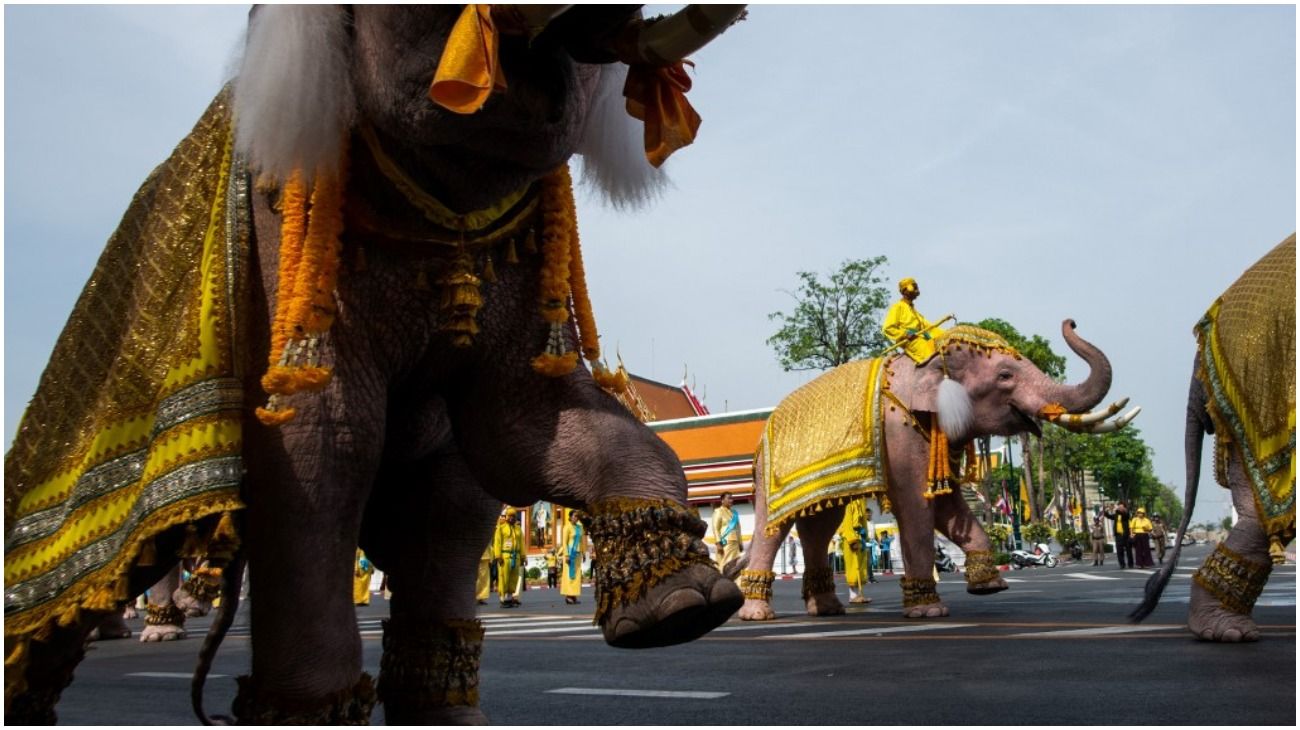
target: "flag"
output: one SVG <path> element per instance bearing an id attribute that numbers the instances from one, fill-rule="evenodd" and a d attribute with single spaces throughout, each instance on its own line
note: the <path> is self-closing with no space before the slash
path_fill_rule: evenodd
<path id="1" fill-rule="evenodd" d="M 1030 500 L 1026 482 L 1022 474 L 1020 482 L 1021 519 L 1025 523 L 1030 521 L 1031 513 Z"/>

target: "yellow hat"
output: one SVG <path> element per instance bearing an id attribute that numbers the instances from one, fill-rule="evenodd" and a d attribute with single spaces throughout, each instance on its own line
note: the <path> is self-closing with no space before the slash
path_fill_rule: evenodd
<path id="1" fill-rule="evenodd" d="M 906 277 L 899 281 L 899 287 L 900 293 L 912 287 L 916 287 L 916 282 L 914 278 Z"/>
<path id="2" fill-rule="evenodd" d="M 1137 513 L 1140 514 L 1145 514 L 1146 512 L 1145 508 L 1141 507 L 1137 507 Z"/>
<path id="3" fill-rule="evenodd" d="M 506 518 L 513 518 L 517 514 L 517 510 L 512 507 L 507 507 L 503 513 Z"/>

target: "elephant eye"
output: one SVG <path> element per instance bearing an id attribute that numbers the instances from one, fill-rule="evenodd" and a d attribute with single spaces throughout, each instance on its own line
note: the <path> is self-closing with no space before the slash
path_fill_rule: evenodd
<path id="1" fill-rule="evenodd" d="M 997 377 L 999 381 L 1008 381 L 1012 379 L 1013 375 L 1010 371 L 1004 371 L 999 372 Z"/>

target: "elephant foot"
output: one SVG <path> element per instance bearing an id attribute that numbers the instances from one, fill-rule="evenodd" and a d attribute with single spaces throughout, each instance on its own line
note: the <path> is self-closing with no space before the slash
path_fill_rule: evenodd
<path id="1" fill-rule="evenodd" d="M 138 618 L 138 610 L 132 605 L 127 605 L 122 614 L 122 618 L 125 620 L 134 619 Z"/>
<path id="2" fill-rule="evenodd" d="M 902 615 L 909 619 L 938 618 L 949 616 L 949 610 L 947 606 L 941 602 L 930 604 L 906 607 Z"/>
<path id="3" fill-rule="evenodd" d="M 87 642 L 128 638 L 132 636 L 132 630 L 126 625 L 123 616 L 114 612 L 108 615 L 101 623 L 87 635 Z"/>
<path id="4" fill-rule="evenodd" d="M 841 615 L 845 614 L 845 608 L 834 592 L 809 595 L 805 600 L 806 611 L 809 616 L 820 616 Z"/>
<path id="5" fill-rule="evenodd" d="M 937 591 L 937 583 L 932 577 L 916 578 L 905 577 L 900 579 L 900 586 L 903 591 L 903 617 L 911 619 L 945 617 L 949 615 L 949 609 L 941 600 Z"/>
<path id="6" fill-rule="evenodd" d="M 746 599 L 737 614 L 740 619 L 746 621 L 767 621 L 776 619 L 776 615 L 770 604 L 767 600 L 757 599 Z"/>
<path id="7" fill-rule="evenodd" d="M 967 592 L 974 595 L 991 595 L 1008 589 L 1010 587 L 1003 578 L 999 577 L 992 580 L 980 583 L 968 583 L 967 588 Z"/>
<path id="8" fill-rule="evenodd" d="M 175 590 L 172 595 L 172 603 L 188 617 L 197 617 L 206 616 L 212 608 L 212 599 L 201 597 L 190 592 L 186 585 Z"/>
<path id="9" fill-rule="evenodd" d="M 640 601 L 612 608 L 601 623 L 606 643 L 619 648 L 648 648 L 666 646 L 692 641 L 727 621 L 744 603 L 743 595 L 733 582 L 725 579 L 711 565 L 695 564 L 666 578 L 653 587 Z"/>
<path id="10" fill-rule="evenodd" d="M 1193 584 L 1191 588 L 1188 629 L 1201 640 L 1231 643 L 1259 641 L 1259 629 L 1251 617 L 1254 605 L 1265 585 L 1272 568 L 1271 562 L 1256 562 L 1248 559 L 1221 543 L 1193 576 Z"/>
<path id="11" fill-rule="evenodd" d="M 146 643 L 171 641 L 180 640 L 186 638 L 186 632 L 181 626 L 169 624 L 163 624 L 161 625 L 146 625 L 140 635 L 140 641 Z"/>
<path id="12" fill-rule="evenodd" d="M 483 624 L 476 620 L 456 620 L 427 624 L 399 619 L 390 619 L 383 622 L 383 649 L 377 695 L 384 708 L 386 725 L 488 725 L 488 719 L 478 707 L 479 668 L 484 632 Z"/>

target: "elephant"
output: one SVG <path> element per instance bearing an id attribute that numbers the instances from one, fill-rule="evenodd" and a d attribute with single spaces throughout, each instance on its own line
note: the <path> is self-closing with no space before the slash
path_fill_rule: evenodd
<path id="1" fill-rule="evenodd" d="M 1219 297 L 1196 325 L 1197 346 L 1187 404 L 1185 427 L 1185 510 L 1171 559 L 1147 581 L 1142 602 L 1130 613 L 1130 620 L 1141 622 L 1154 610 L 1174 571 L 1196 502 L 1205 435 L 1215 435 L 1215 480 L 1230 491 L 1238 522 L 1192 577 L 1187 627 L 1198 639 L 1223 643 L 1256 642 L 1261 634 L 1252 617 L 1253 608 L 1268 579 L 1273 564 L 1285 562 L 1285 546 L 1295 539 L 1295 302 L 1296 280 L 1295 236 L 1294 232 L 1248 269 Z"/>
<path id="2" fill-rule="evenodd" d="M 896 354 L 848 363 L 823 374 L 783 399 L 769 418 L 755 458 L 755 528 L 747 562 L 733 563 L 725 573 L 737 575 L 746 599 L 738 615 L 744 620 L 775 619 L 770 603 L 774 554 L 793 524 L 797 524 L 806 555 L 822 556 L 838 525 L 846 502 L 875 493 L 897 518 L 905 568 L 901 583 L 906 618 L 933 618 L 949 615 L 932 576 L 935 529 L 966 552 L 967 592 L 988 595 L 1008 588 L 993 562 L 990 541 L 958 490 L 947 449 L 958 455 L 979 436 L 1039 432 L 1042 419 L 1076 431 L 1101 432 L 1122 428 L 1138 414 L 1138 407 L 1109 422 L 1127 403 L 1126 399 L 1095 413 L 1082 414 L 1102 401 L 1110 387 L 1112 369 L 1104 353 L 1074 333 L 1075 323 L 1066 319 L 1061 327 L 1066 343 L 1090 365 L 1089 377 L 1077 385 L 1055 383 L 995 333 L 968 325 L 959 325 L 935 338 L 938 354 L 919 366 L 909 356 Z M 823 561 L 810 559 L 803 577 L 803 595 L 809 615 L 839 615 L 845 611 L 834 590 L 833 575 Z"/>
<path id="3" fill-rule="evenodd" d="M 172 569 L 190 527 L 225 547 L 224 597 L 195 674 L 195 706 L 202 719 L 202 682 L 220 637 L 233 618 L 246 558 L 251 589 L 252 668 L 239 682 L 233 719 L 251 723 L 360 723 L 380 701 L 389 723 L 484 723 L 478 704 L 478 667 L 484 631 L 475 617 L 474 575 L 502 502 L 524 506 L 540 499 L 583 511 L 601 568 L 595 614 L 609 645 L 630 648 L 665 646 L 695 639 L 731 617 L 743 596 L 709 561 L 702 522 L 687 509 L 685 476 L 675 453 L 609 394 L 627 374 L 604 369 L 585 292 L 566 162 L 576 153 L 614 206 L 645 203 L 664 182 L 655 166 L 684 139 L 672 117 L 688 117 L 680 61 L 740 18 L 743 6 L 691 6 L 657 22 L 642 20 L 638 6 L 269 6 L 253 8 L 240 74 L 136 195 L 65 327 L 6 460 L 6 718 L 13 723 L 51 722 L 91 627 Z M 377 684 L 362 671 L 360 639 L 349 588 L 358 545 L 388 577 L 392 596 Z M 647 122 L 642 136 L 624 109 Z"/>

